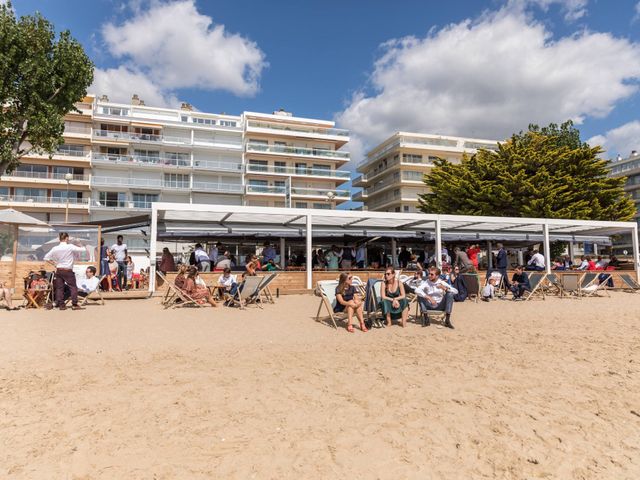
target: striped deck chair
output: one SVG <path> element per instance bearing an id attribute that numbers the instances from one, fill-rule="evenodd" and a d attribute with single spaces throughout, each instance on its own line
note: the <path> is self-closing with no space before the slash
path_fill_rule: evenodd
<path id="1" fill-rule="evenodd" d="M 254 304 L 262 308 L 261 302 L 257 302 L 259 295 L 260 286 L 263 281 L 263 276 L 246 276 L 244 281 L 237 291 L 233 298 L 230 301 L 230 306 L 238 305 L 240 309 L 244 309 L 248 304 Z"/>
<path id="2" fill-rule="evenodd" d="M 577 273 L 566 273 L 562 275 L 562 285 L 563 297 L 565 292 L 567 297 L 574 295 L 580 298 L 581 296 L 580 281 L 583 274 Z"/>
<path id="3" fill-rule="evenodd" d="M 624 285 L 622 288 L 623 291 L 630 291 L 634 293 L 640 292 L 640 285 L 630 274 L 622 273 L 618 275 L 620 279 Z"/>
<path id="4" fill-rule="evenodd" d="M 600 291 L 604 291 L 608 297 L 610 295 L 607 288 L 607 282 L 611 277 L 611 273 L 606 273 L 601 280 L 600 277 L 600 273 L 586 273 L 583 278 L 581 282 L 581 291 L 582 295 L 586 297 L 595 296 L 599 296 L 598 293 Z"/>
<path id="5" fill-rule="evenodd" d="M 274 281 L 277 276 L 277 273 L 272 273 L 267 275 L 263 276 L 263 280 L 259 286 L 257 297 L 262 301 L 264 297 L 264 301 L 273 304 L 275 303 L 275 301 L 271 291 L 270 290 L 269 285 Z"/>
<path id="6" fill-rule="evenodd" d="M 544 280 L 547 274 L 539 272 L 531 273 L 529 275 L 530 290 L 523 295 L 525 302 L 535 297 L 541 297 L 545 301 Z"/>
<path id="7" fill-rule="evenodd" d="M 346 312 L 342 312 L 338 313 L 334 312 L 334 308 L 337 302 L 335 291 L 338 285 L 338 280 L 327 280 L 323 281 L 318 281 L 315 290 L 315 294 L 320 297 L 320 303 L 316 317 L 316 321 L 322 321 L 320 316 L 323 306 L 327 312 L 327 316 L 325 317 L 330 319 L 335 329 L 337 330 L 337 324 L 336 320 L 342 320 L 346 319 Z"/>
<path id="8" fill-rule="evenodd" d="M 563 288 L 561 280 L 558 274 L 554 273 L 549 273 L 551 274 L 547 274 L 545 281 L 548 283 L 542 287 L 546 289 L 546 294 L 553 293 L 562 296 L 563 294 Z"/>
<path id="9" fill-rule="evenodd" d="M 162 304 L 165 309 L 179 307 L 203 307 L 197 301 L 180 289 L 163 274 L 160 271 L 155 273 L 167 284 L 167 291 L 162 301 Z"/>

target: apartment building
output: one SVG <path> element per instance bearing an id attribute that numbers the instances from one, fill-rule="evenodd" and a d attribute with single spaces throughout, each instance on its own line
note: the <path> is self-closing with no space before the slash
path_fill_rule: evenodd
<path id="1" fill-rule="evenodd" d="M 15 171 L 0 178 L 0 207 L 10 206 L 52 223 L 95 221 L 144 214 L 155 201 L 233 205 L 288 206 L 302 208 L 333 208 L 350 198 L 350 191 L 338 187 L 349 180 L 349 172 L 338 169 L 349 161 L 349 153 L 341 149 L 349 140 L 348 132 L 334 128 L 334 122 L 294 117 L 291 113 L 280 111 L 269 114 L 246 112 L 240 115 L 202 113 L 185 104 L 179 109 L 157 108 L 145 105 L 135 94 L 129 104 L 112 103 L 105 97 L 88 96 L 76 105 L 79 111 L 70 113 L 65 118 L 64 143 L 53 156 L 29 154 Z"/>
<path id="2" fill-rule="evenodd" d="M 362 191 L 354 193 L 353 200 L 363 202 L 364 209 L 375 211 L 416 212 L 418 208 L 419 195 L 428 192 L 422 179 L 434 165 L 434 161 L 439 157 L 454 163 L 459 162 L 464 153 L 473 154 L 480 148 L 497 150 L 497 141 L 489 140 L 404 132 L 397 132 L 367 153 L 367 157 L 358 164 L 357 171 L 362 174 L 353 180 L 353 187 L 362 187 Z"/>
<path id="3" fill-rule="evenodd" d="M 636 206 L 636 213 L 634 220 L 640 224 L 640 153 L 634 150 L 628 158 L 622 158 L 620 155 L 610 163 L 610 175 L 614 177 L 627 177 L 626 183 L 624 189 L 632 198 Z M 631 251 L 632 247 L 631 236 L 624 236 L 614 249 L 613 253 L 618 255 L 623 254 L 625 250 Z"/>

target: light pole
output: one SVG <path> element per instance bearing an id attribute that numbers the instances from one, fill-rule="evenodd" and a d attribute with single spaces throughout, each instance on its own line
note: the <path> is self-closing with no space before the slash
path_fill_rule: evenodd
<path id="1" fill-rule="evenodd" d="M 66 198 L 65 219 L 65 224 L 68 224 L 68 220 L 69 200 L 69 191 L 70 181 L 73 180 L 73 174 L 71 173 L 66 173 L 64 176 L 65 181 L 67 186 L 66 191 Z"/>
<path id="2" fill-rule="evenodd" d="M 331 209 L 333 205 L 333 200 L 335 196 L 335 193 L 331 191 L 330 191 L 326 193 L 326 201 L 329 203 L 330 207 Z"/>

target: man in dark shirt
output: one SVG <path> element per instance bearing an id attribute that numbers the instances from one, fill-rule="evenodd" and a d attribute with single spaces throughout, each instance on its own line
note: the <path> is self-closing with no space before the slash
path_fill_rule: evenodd
<path id="1" fill-rule="evenodd" d="M 521 299 L 524 293 L 531 290 L 529 281 L 527 273 L 524 272 L 524 267 L 519 264 L 516 268 L 512 278 L 512 283 L 510 289 L 513 294 L 513 299 L 516 300 Z"/>
<path id="2" fill-rule="evenodd" d="M 508 260 L 508 256 L 506 251 L 501 243 L 498 243 L 497 246 L 499 250 L 497 254 L 496 261 L 496 270 L 501 274 L 505 284 L 506 288 L 510 288 L 509 280 L 507 276 Z"/>
<path id="3" fill-rule="evenodd" d="M 411 253 L 408 251 L 406 246 L 402 246 L 400 252 L 398 256 L 399 267 L 402 269 L 407 268 L 407 266 L 411 260 Z"/>

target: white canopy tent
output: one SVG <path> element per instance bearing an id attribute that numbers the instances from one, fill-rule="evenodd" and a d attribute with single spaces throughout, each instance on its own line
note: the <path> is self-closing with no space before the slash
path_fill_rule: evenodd
<path id="1" fill-rule="evenodd" d="M 638 225 L 634 222 L 617 222 L 551 219 L 445 215 L 434 214 L 302 209 L 173 203 L 153 203 L 151 218 L 151 275 L 150 290 L 155 288 L 155 258 L 158 238 L 197 238 L 230 235 L 250 235 L 256 237 L 305 238 L 306 248 L 306 287 L 312 289 L 312 270 L 311 266 L 313 237 L 341 237 L 347 235 L 370 237 L 412 238 L 435 241 L 436 259 L 440 259 L 442 241 L 517 240 L 538 241 L 544 244 L 547 270 L 550 271 L 551 261 L 549 257 L 550 243 L 557 240 L 575 242 L 588 240 L 610 245 L 612 235 L 632 234 L 634 266 L 640 282 L 640 261 L 638 243 Z"/>

